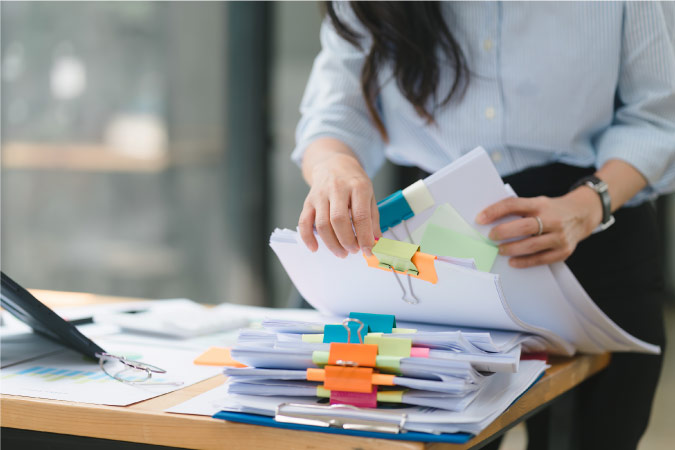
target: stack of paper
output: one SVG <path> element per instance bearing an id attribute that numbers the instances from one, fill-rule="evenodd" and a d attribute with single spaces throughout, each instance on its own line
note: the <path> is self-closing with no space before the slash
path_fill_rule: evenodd
<path id="1" fill-rule="evenodd" d="M 486 236 L 494 225 L 475 225 L 474 218 L 482 209 L 500 200 L 515 195 L 508 185 L 504 185 L 486 152 L 479 148 L 403 191 L 408 191 L 409 212 L 397 222 L 388 219 L 383 237 L 420 245 L 420 252 L 437 256 L 432 265 L 438 278 L 435 283 L 410 275 L 400 275 L 374 267 L 360 254 L 350 255 L 343 259 L 337 258 L 320 242 L 318 252 L 312 253 L 306 248 L 295 231 L 276 229 L 271 237 L 270 244 L 297 288 L 310 304 L 325 314 L 345 315 L 354 310 L 394 314 L 401 320 L 434 324 L 518 331 L 540 336 L 538 341 L 530 341 L 534 348 L 543 345 L 549 353 L 570 355 L 578 351 L 593 353 L 609 351 L 629 351 L 658 353 L 660 349 L 631 336 L 615 324 L 596 306 L 564 263 L 521 269 L 510 268 L 507 257 L 497 254 L 496 247 Z"/>
<path id="2" fill-rule="evenodd" d="M 406 425 L 405 429 L 429 432 L 441 430 L 426 413 L 431 408 L 446 419 L 442 427 L 444 432 L 479 432 L 495 413 L 500 413 L 537 379 L 546 367 L 543 361 L 520 361 L 520 344 L 514 333 L 494 339 L 489 332 L 429 331 L 394 326 L 374 332 L 361 331 L 364 344 L 344 343 L 345 338 L 356 340 L 357 330 L 349 333 L 339 324 L 267 320 L 261 329 L 241 330 L 237 346 L 232 349 L 232 357 L 250 367 L 223 369 L 228 376 L 227 395 L 220 403 L 222 410 L 275 416 L 278 404 L 293 403 L 298 411 L 312 413 L 313 408 L 304 411 L 302 405 L 341 404 L 371 408 L 387 405 L 386 414 L 400 410 L 413 415 L 419 423 Z M 331 367 L 338 370 L 343 381 L 358 375 L 350 375 L 348 371 L 372 367 L 372 384 L 362 393 L 338 390 L 341 379 L 331 379 Z M 374 352 L 371 366 L 358 361 L 359 351 L 368 347 Z M 362 414 L 378 417 L 377 408 L 372 411 L 353 409 L 349 419 L 358 419 Z M 333 352 L 342 352 L 342 357 L 351 361 L 338 360 Z M 360 318 L 373 316 L 353 313 L 349 317 Z"/>

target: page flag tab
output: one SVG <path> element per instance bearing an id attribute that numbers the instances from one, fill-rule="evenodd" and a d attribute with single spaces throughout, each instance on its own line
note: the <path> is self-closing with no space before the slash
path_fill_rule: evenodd
<path id="1" fill-rule="evenodd" d="M 395 356 L 400 357 L 411 357 L 412 340 L 404 338 L 380 337 L 379 336 L 367 335 L 365 339 L 366 344 L 372 344 L 377 346 L 379 355 Z"/>
<path id="2" fill-rule="evenodd" d="M 376 408 L 378 398 L 377 387 L 373 386 L 371 392 L 365 393 L 331 390 L 330 393 L 330 405 L 341 404 L 345 404 L 352 405 L 357 407 Z"/>

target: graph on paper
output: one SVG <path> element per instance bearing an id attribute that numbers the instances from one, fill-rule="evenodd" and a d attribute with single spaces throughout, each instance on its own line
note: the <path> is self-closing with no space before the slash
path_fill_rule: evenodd
<path id="1" fill-rule="evenodd" d="M 98 343 L 114 354 L 121 355 L 131 360 L 140 360 L 165 369 L 167 374 L 158 374 L 152 377 L 152 382 L 182 382 L 182 386 L 168 385 L 129 385 L 114 379 L 101 370 L 97 362 L 84 358 L 79 354 L 68 350 L 4 368 L 0 372 L 0 391 L 4 394 L 88 403 L 111 405 L 126 405 L 164 394 L 205 379 L 220 373 L 221 369 L 216 367 L 196 366 L 192 362 L 201 352 L 136 345 L 132 346 L 108 342 L 102 339 Z"/>

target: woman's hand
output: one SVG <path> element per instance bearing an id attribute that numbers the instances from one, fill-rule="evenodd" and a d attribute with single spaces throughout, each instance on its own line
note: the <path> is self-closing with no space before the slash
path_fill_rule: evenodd
<path id="1" fill-rule="evenodd" d="M 312 143 L 308 148 L 303 159 L 303 174 L 311 187 L 300 215 L 298 226 L 301 237 L 311 251 L 317 251 L 318 245 L 313 230 L 315 224 L 319 235 L 327 247 L 337 256 L 343 258 L 349 253 L 355 253 L 361 250 L 370 256 L 372 247 L 375 243 L 375 237 L 380 237 L 379 215 L 371 181 L 350 149 L 339 141 L 329 138 L 322 138 Z"/>
<path id="2" fill-rule="evenodd" d="M 512 267 L 523 268 L 566 260 L 572 253 L 579 242 L 589 236 L 602 220 L 602 206 L 598 195 L 590 188 L 583 186 L 561 197 L 509 198 L 496 203 L 483 210 L 476 218 L 478 224 L 488 224 L 508 215 L 524 216 L 496 226 L 490 231 L 489 238 L 494 241 L 502 241 L 525 236 L 525 239 L 499 244 L 499 251 L 501 255 L 511 256 L 509 263 Z M 535 217 L 540 217 L 543 232 L 539 235 L 539 223 Z"/>

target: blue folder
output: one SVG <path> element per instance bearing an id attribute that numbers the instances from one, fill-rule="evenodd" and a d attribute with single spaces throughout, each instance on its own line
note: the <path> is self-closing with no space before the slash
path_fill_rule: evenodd
<path id="1" fill-rule="evenodd" d="M 215 414 L 213 418 L 242 423 L 275 427 L 294 430 L 309 431 L 365 437 L 406 441 L 451 443 L 462 444 L 467 442 L 474 435 L 466 433 L 442 434 L 432 434 L 408 431 L 400 434 L 367 431 L 351 430 L 346 430 L 341 428 L 312 426 L 280 422 L 275 421 L 273 417 L 226 411 L 222 411 Z"/>

